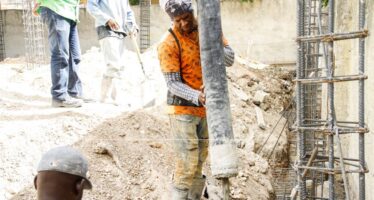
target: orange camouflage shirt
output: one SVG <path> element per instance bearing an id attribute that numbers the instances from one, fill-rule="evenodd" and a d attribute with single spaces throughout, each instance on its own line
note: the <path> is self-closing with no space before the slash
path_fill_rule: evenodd
<path id="1" fill-rule="evenodd" d="M 203 85 L 202 70 L 200 58 L 200 53 L 198 31 L 194 31 L 189 34 L 183 34 L 178 31 L 173 27 L 172 29 L 179 41 L 182 53 L 181 62 L 180 64 L 180 55 L 179 48 L 175 39 L 171 33 L 168 33 L 166 37 L 160 44 L 158 47 L 158 55 L 160 63 L 161 71 L 164 73 L 180 72 L 183 80 L 185 84 L 192 88 L 196 90 L 200 90 L 200 87 Z M 169 105 L 167 111 L 168 114 L 175 114 L 180 115 L 185 114 L 197 116 L 202 117 L 206 117 L 206 112 L 205 107 L 181 106 L 175 106 Z M 224 46 L 228 45 L 227 44 L 227 40 L 223 39 Z"/>

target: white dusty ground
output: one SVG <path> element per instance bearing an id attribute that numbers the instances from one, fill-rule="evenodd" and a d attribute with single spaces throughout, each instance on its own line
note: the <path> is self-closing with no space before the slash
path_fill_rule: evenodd
<path id="1" fill-rule="evenodd" d="M 136 90 L 139 86 L 139 80 L 144 79 L 134 52 L 128 52 L 125 63 L 129 63 L 126 67 L 119 98 L 121 105 L 117 106 L 110 104 L 94 103 L 86 104 L 80 108 L 52 108 L 50 94 L 50 69 L 48 64 L 28 70 L 22 59 L 8 59 L 0 64 L 0 172 L 0 199 L 6 199 L 29 185 L 35 172 L 34 170 L 42 153 L 54 146 L 72 144 L 81 139 L 93 128 L 108 118 L 115 117 L 126 111 L 138 109 L 142 103 L 147 103 L 159 92 L 164 89 L 162 78 L 157 66 L 156 55 L 149 55 L 155 51 L 146 53 L 145 68 L 150 79 L 143 83 L 143 90 Z M 103 59 L 98 48 L 93 48 L 84 54 L 80 68 L 80 72 L 85 94 L 90 97 L 97 98 L 100 90 L 100 81 L 104 67 Z M 157 103 L 162 102 L 163 95 L 158 95 L 162 99 L 157 99 Z"/>
<path id="2" fill-rule="evenodd" d="M 134 52 L 128 52 L 126 70 L 119 98 L 122 105 L 94 103 L 86 104 L 81 108 L 52 108 L 50 96 L 50 69 L 47 65 L 28 70 L 21 59 L 8 59 L 0 65 L 0 200 L 11 199 L 18 200 L 35 199 L 35 192 L 32 186 L 36 166 L 42 153 L 55 146 L 72 144 L 84 153 L 88 158 L 94 184 L 94 190 L 87 192 L 84 199 L 168 199 L 173 165 L 173 151 L 170 142 L 169 124 L 163 108 L 166 94 L 164 81 L 159 68 L 155 48 L 143 54 L 145 67 L 149 80 L 139 84 L 144 78 Z M 267 161 L 254 153 L 267 141 L 260 154 L 272 162 L 287 163 L 287 131 L 281 133 L 282 126 L 275 127 L 276 134 L 271 135 L 275 120 L 282 119 L 281 112 L 287 108 L 292 93 L 291 72 L 278 69 L 253 70 L 237 63 L 227 70 L 233 126 L 239 159 L 239 175 L 231 180 L 231 198 L 237 200 L 254 199 L 270 199 L 274 194 L 271 178 L 271 169 Z M 95 98 L 99 95 L 100 81 L 104 66 L 102 56 L 96 47 L 83 55 L 80 72 L 86 95 Z M 260 128 L 257 124 L 255 106 L 262 111 L 266 124 Z M 147 104 L 154 97 L 157 107 L 137 111 L 143 104 Z M 213 179 L 209 179 L 209 186 L 216 194 L 219 188 Z M 101 151 L 103 146 L 113 150 L 114 159 Z M 257 92 L 267 94 L 257 103 Z M 205 166 L 205 172 L 209 175 L 209 167 Z M 286 122 L 283 118 L 281 125 Z"/>

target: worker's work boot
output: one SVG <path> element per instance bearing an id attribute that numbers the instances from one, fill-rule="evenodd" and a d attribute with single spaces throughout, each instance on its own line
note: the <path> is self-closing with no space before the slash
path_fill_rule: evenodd
<path id="1" fill-rule="evenodd" d="M 205 185 L 206 179 L 204 175 L 202 178 L 196 178 L 194 179 L 191 187 L 189 191 L 188 192 L 188 200 L 200 200 L 202 196 L 203 191 L 205 187 Z"/>
<path id="2" fill-rule="evenodd" d="M 188 194 L 188 190 L 183 190 L 173 187 L 172 190 L 172 198 L 170 199 L 175 200 L 187 200 Z"/>
<path id="3" fill-rule="evenodd" d="M 68 107 L 72 108 L 81 107 L 83 103 L 83 101 L 79 99 L 75 99 L 70 97 L 69 95 L 65 100 L 60 100 L 52 99 L 52 107 Z"/>
<path id="4" fill-rule="evenodd" d="M 109 90 L 112 86 L 112 78 L 104 75 L 102 79 L 101 87 L 101 91 L 100 102 L 105 102 Z"/>

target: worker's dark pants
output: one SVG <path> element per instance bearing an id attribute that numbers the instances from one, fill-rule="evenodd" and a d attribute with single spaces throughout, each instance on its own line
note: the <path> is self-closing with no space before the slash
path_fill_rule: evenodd
<path id="1" fill-rule="evenodd" d="M 78 73 L 78 68 L 81 58 L 80 45 L 78 36 L 77 23 L 69 19 L 63 17 L 46 7 L 41 7 L 41 15 L 43 22 L 47 25 L 49 33 L 48 37 L 51 55 L 51 73 L 52 85 L 51 92 L 53 99 L 60 100 L 64 100 L 69 96 L 82 96 L 82 85 Z"/>
<path id="2" fill-rule="evenodd" d="M 174 175 L 173 180 L 173 186 L 181 190 L 189 190 L 194 183 L 195 180 L 200 180 L 202 177 L 202 168 L 208 154 L 208 148 L 209 144 L 207 124 L 206 118 L 201 118 L 196 116 L 190 115 L 169 115 L 170 119 L 171 129 L 173 136 L 176 155 L 175 159 L 176 163 Z"/>

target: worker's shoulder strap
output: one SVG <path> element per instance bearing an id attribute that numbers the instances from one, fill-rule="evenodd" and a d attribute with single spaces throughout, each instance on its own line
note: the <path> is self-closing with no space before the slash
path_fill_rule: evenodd
<path id="1" fill-rule="evenodd" d="M 191 102 L 173 94 L 168 90 L 167 95 L 167 103 L 168 105 L 181 106 L 188 106 L 197 107 L 201 107 L 200 105 L 198 106 Z M 179 51 L 179 57 L 180 65 L 182 65 L 181 59 L 182 53 L 182 51 L 180 43 L 176 35 L 172 29 L 170 28 L 167 30 L 171 33 L 175 40 L 177 44 Z M 184 83 L 183 78 L 181 74 L 182 81 Z M 180 72 L 181 73 L 181 69 Z"/>
<path id="2" fill-rule="evenodd" d="M 181 61 L 182 51 L 180 43 L 176 35 L 172 29 L 170 28 L 167 30 L 171 33 L 175 40 L 178 46 L 179 52 L 179 56 L 180 66 L 182 64 Z"/>

